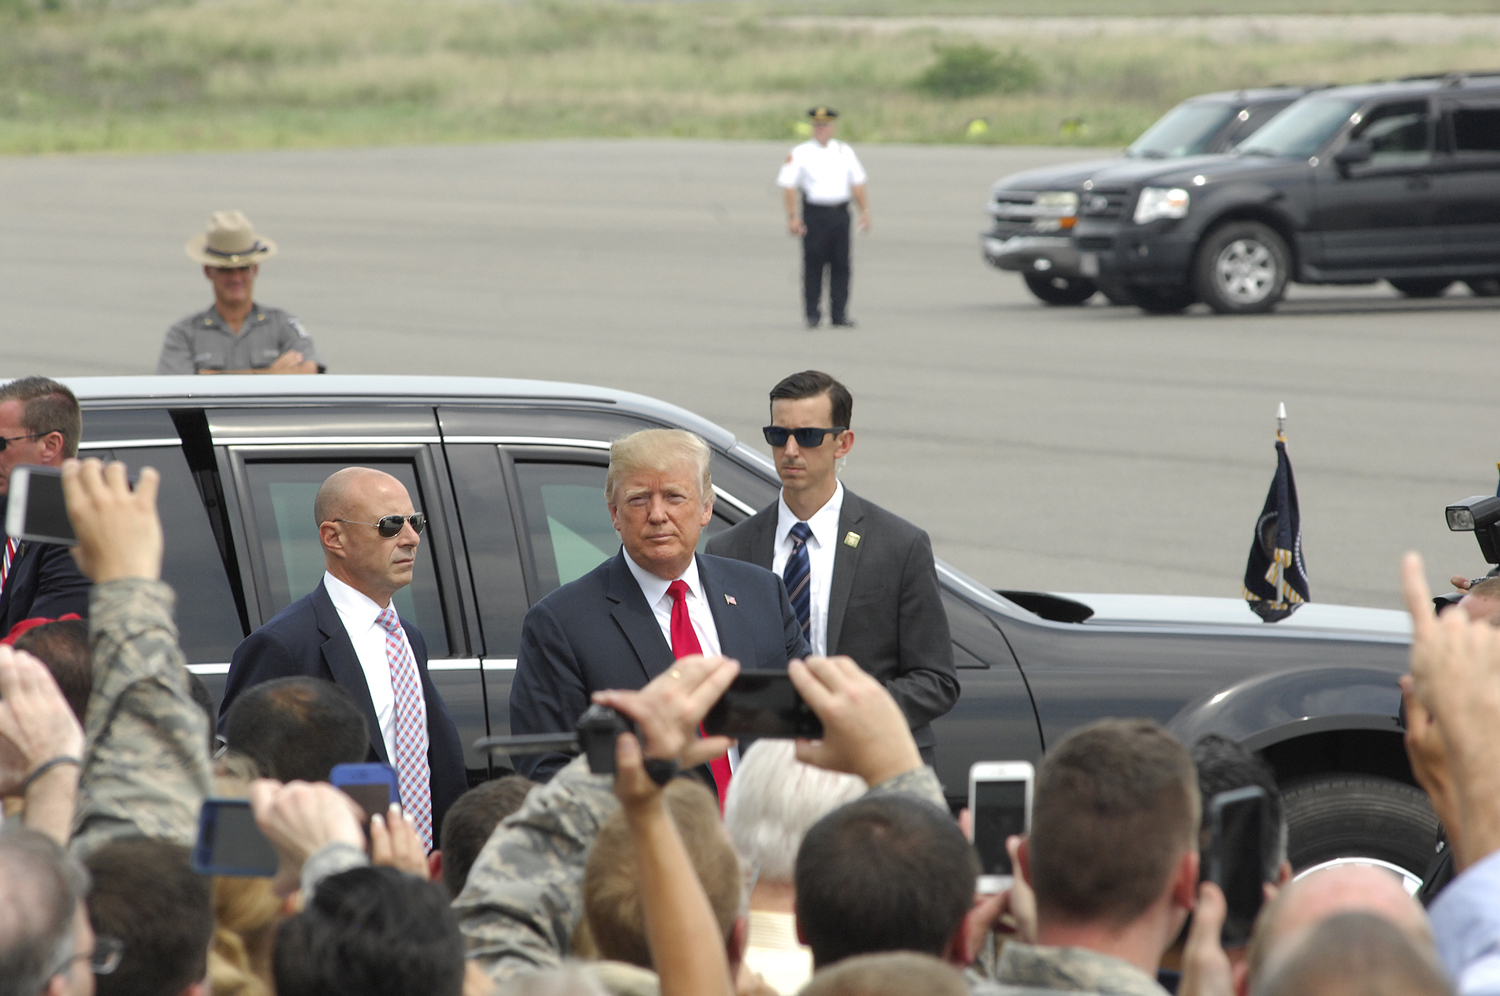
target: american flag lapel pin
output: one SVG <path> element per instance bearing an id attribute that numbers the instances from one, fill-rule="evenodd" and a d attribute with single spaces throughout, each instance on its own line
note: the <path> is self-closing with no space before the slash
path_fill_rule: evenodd
<path id="1" fill-rule="evenodd" d="M 730 605 L 737 605 L 737 601 L 733 596 L 726 593 L 724 596 L 726 603 Z"/>

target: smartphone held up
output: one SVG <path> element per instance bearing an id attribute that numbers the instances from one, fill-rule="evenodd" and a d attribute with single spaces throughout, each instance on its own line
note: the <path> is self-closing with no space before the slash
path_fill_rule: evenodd
<path id="1" fill-rule="evenodd" d="M 1014 882 L 1014 870 L 1005 844 L 1008 837 L 1029 831 L 1034 775 L 1033 764 L 1024 761 L 976 762 L 970 769 L 969 788 L 969 812 L 972 823 L 973 843 L 980 859 L 981 873 L 976 886 L 979 893 L 997 893 L 1009 888 Z"/>

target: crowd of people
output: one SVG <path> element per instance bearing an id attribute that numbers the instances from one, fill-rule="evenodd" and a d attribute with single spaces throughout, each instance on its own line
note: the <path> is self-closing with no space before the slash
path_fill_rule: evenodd
<path id="1" fill-rule="evenodd" d="M 62 467 L 83 618 L 24 626 L 0 658 L 0 995 L 350 994 L 712 996 L 1101 993 L 1121 996 L 1500 992 L 1500 705 L 1500 632 L 1483 612 L 1436 612 L 1415 555 L 1402 568 L 1414 630 L 1410 674 L 1403 680 L 1410 765 L 1442 821 L 1455 875 L 1425 909 L 1388 870 L 1356 862 L 1293 878 L 1274 776 L 1254 755 L 1221 736 L 1185 746 L 1149 719 L 1093 722 L 1051 745 L 1037 772 L 1030 831 L 1006 841 L 1017 874 L 1007 890 L 980 895 L 968 816 L 953 817 L 931 764 L 930 722 L 958 697 L 945 621 L 931 617 L 932 558 L 926 535 L 844 490 L 833 469 L 853 443 L 847 390 L 812 370 L 777 385 L 767 432 L 785 488 L 778 503 L 710 544 L 726 556 L 694 555 L 712 495 L 702 443 L 677 430 L 647 430 L 615 443 L 605 496 L 623 545 L 617 558 L 537 603 L 527 618 L 512 710 L 542 732 L 563 729 L 591 704 L 614 708 L 634 725 L 615 742 L 615 774 L 595 774 L 586 758 L 538 754 L 522 773 L 467 788 L 450 718 L 428 676 L 422 635 L 395 613 L 392 596 L 409 582 L 425 521 L 395 478 L 358 467 L 331 476 L 315 502 L 327 571 L 318 588 L 251 635 L 236 654 L 223 704 L 196 687 L 178 644 L 152 470 L 127 483 L 123 465 L 76 460 L 77 430 L 41 431 L 31 404 L 67 408 L 39 378 L 0 388 L 0 420 L 15 401 L 19 445 Z M 1246 942 L 1224 947 L 1225 895 L 1201 874 L 1205 802 L 1223 791 L 1259 785 L 1275 828 L 1256 855 L 1267 899 Z M 820 740 L 760 740 L 746 746 L 703 733 L 703 720 L 745 664 L 791 660 L 785 671 L 824 729 Z M 193 869 L 200 813 L 207 799 L 246 798 L 279 864 L 274 876 L 204 876 Z M 372 816 L 328 780 L 335 766 L 373 760 L 391 765 L 404 803 Z M 40 562 L 42 550 L 9 547 L 0 568 Z M 23 597 L 0 570 L 0 597 Z"/>

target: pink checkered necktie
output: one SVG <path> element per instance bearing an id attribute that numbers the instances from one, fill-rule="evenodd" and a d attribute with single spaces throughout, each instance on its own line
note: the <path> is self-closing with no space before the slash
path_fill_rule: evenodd
<path id="1" fill-rule="evenodd" d="M 377 623 L 386 630 L 385 648 L 394 692 L 396 756 L 391 760 L 397 772 L 403 810 L 411 816 L 426 849 L 430 852 L 433 846 L 430 771 L 428 756 L 428 739 L 418 670 L 395 609 L 389 606 L 377 616 Z"/>

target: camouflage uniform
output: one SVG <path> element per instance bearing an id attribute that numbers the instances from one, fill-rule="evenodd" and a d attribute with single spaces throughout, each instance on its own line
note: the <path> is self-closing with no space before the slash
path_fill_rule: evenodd
<path id="1" fill-rule="evenodd" d="M 468 944 L 468 952 L 498 984 L 529 972 L 559 967 L 570 951 L 572 933 L 582 913 L 582 882 L 589 848 L 603 823 L 618 807 L 610 777 L 591 775 L 585 759 L 574 759 L 547 784 L 532 791 L 521 809 L 506 819 L 488 841 L 473 866 L 464 889 L 452 905 Z M 945 807 L 941 786 L 931 768 L 921 767 L 872 788 L 870 794 L 908 793 Z"/>
<path id="2" fill-rule="evenodd" d="M 996 970 L 999 996 L 1019 996 L 1023 993 L 1048 992 L 1077 992 L 1107 994 L 1111 996 L 1167 996 L 1167 991 L 1152 977 L 1125 961 L 1083 948 L 1030 945 L 1010 940 L 1001 952 Z"/>
<path id="3" fill-rule="evenodd" d="M 192 697 L 173 619 L 174 594 L 167 584 L 138 578 L 95 584 L 90 596 L 89 622 L 93 657 L 93 687 L 87 710 L 86 746 L 70 850 L 81 858 L 112 840 L 143 835 L 189 846 L 195 841 L 199 812 L 211 786 L 207 717 Z"/>

